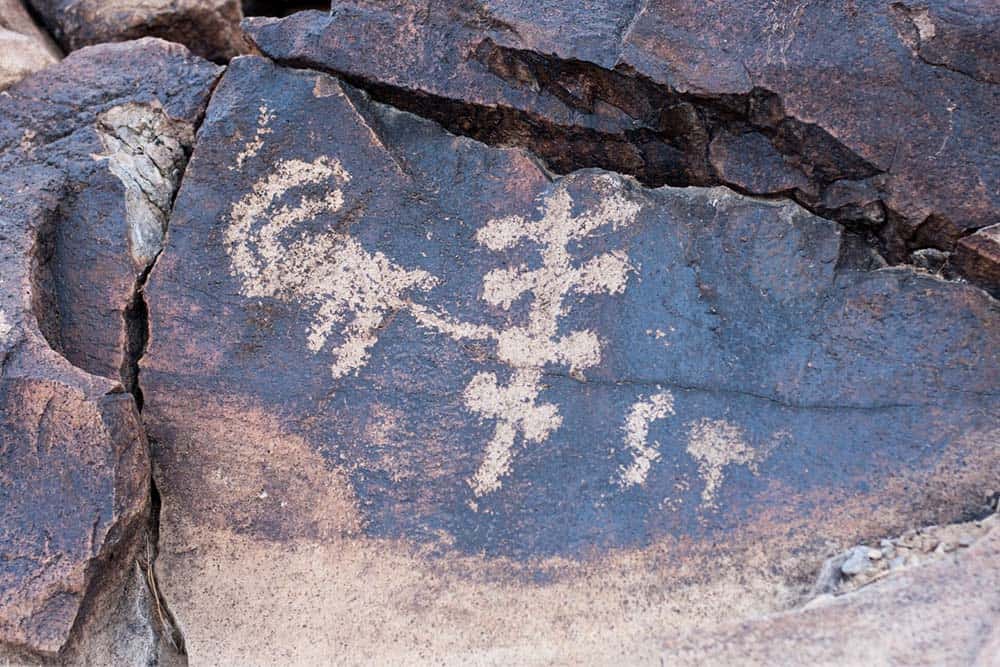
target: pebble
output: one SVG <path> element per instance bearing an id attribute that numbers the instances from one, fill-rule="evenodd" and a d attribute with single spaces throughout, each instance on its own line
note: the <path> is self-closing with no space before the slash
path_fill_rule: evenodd
<path id="1" fill-rule="evenodd" d="M 863 546 L 859 546 L 852 549 L 849 556 L 841 566 L 841 572 L 846 575 L 853 576 L 862 573 L 871 567 L 871 562 L 869 556 L 870 548 Z"/>

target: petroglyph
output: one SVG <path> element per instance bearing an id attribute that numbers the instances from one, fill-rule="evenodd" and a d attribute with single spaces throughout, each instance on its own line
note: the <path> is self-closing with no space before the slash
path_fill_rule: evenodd
<path id="1" fill-rule="evenodd" d="M 758 462 L 766 456 L 766 452 L 757 452 L 750 445 L 742 428 L 724 419 L 715 420 L 704 418 L 689 425 L 687 452 L 698 461 L 699 473 L 705 484 L 701 495 L 703 508 L 716 508 L 716 495 L 724 479 L 724 468 L 730 465 L 745 465 L 756 474 Z"/>
<path id="2" fill-rule="evenodd" d="M 648 399 L 637 401 L 631 408 L 626 418 L 624 426 L 626 447 L 632 452 L 633 460 L 629 465 L 620 467 L 619 484 L 623 489 L 644 483 L 654 462 L 660 458 L 659 442 L 648 443 L 649 428 L 652 422 L 674 415 L 673 395 L 666 391 L 652 395 Z"/>
<path id="3" fill-rule="evenodd" d="M 625 197 L 620 180 L 604 175 L 597 180 L 605 196 L 595 210 L 573 215 L 573 202 L 564 185 L 557 186 L 540 207 L 543 216 L 533 223 L 518 215 L 489 221 L 475 234 L 478 243 L 498 253 L 528 241 L 538 246 L 543 266 L 532 271 L 523 266 L 492 270 L 483 277 L 483 300 L 505 309 L 528 293 L 532 298 L 526 326 L 513 326 L 499 333 L 497 340 L 498 359 L 515 369 L 507 386 L 500 386 L 493 374 L 476 375 L 466 392 L 466 406 L 482 418 L 498 420 L 492 440 L 488 443 L 482 464 L 469 482 L 476 498 L 500 488 L 502 479 L 509 471 L 518 432 L 527 443 L 541 443 L 562 424 L 557 405 L 535 403 L 541 387 L 542 367 L 551 363 L 569 367 L 572 374 L 601 362 L 601 342 L 592 330 L 576 330 L 558 337 L 558 322 L 570 311 L 564 300 L 570 294 L 622 294 L 632 268 L 625 253 L 617 251 L 601 254 L 577 266 L 570 253 L 570 246 L 606 226 L 614 230 L 633 224 L 642 205 Z"/>
<path id="4" fill-rule="evenodd" d="M 257 181 L 248 194 L 234 204 L 224 239 L 234 269 L 241 279 L 243 294 L 249 297 L 274 297 L 292 301 L 304 300 L 316 307 L 306 344 L 315 353 L 324 348 L 337 325 L 341 325 L 342 343 L 332 349 L 331 374 L 337 379 L 362 367 L 377 339 L 376 331 L 390 313 L 406 307 L 402 294 L 411 289 L 429 290 L 438 281 L 422 269 L 409 271 L 393 263 L 381 252 L 369 253 L 351 236 L 334 231 L 324 231 L 309 235 L 295 229 L 296 225 L 326 214 L 335 214 L 343 205 L 343 192 L 338 185 L 349 182 L 350 176 L 336 159 L 321 157 L 313 161 L 289 160 L 279 163 L 273 172 Z M 277 205 L 278 199 L 290 190 L 309 186 L 322 192 L 318 196 L 304 194 L 296 206 Z"/>
<path id="5" fill-rule="evenodd" d="M 255 156 L 264 145 L 264 137 L 272 133 L 269 123 L 273 120 L 274 114 L 266 105 L 262 105 L 259 109 L 259 113 L 257 121 L 257 127 L 253 138 L 244 147 L 237 156 L 235 170 L 242 170 L 244 164 L 247 159 Z M 230 167 L 231 171 L 235 167 Z"/>
<path id="6" fill-rule="evenodd" d="M 601 228 L 616 230 L 634 223 L 642 204 L 626 197 L 622 181 L 609 175 L 594 179 L 603 197 L 597 206 L 575 214 L 565 180 L 544 198 L 537 221 L 514 215 L 488 221 L 476 234 L 476 242 L 498 253 L 526 243 L 535 244 L 542 259 L 540 268 L 517 267 L 491 270 L 483 277 L 483 300 L 506 311 L 521 298 L 531 298 L 526 324 L 500 328 L 460 321 L 412 300 L 409 293 L 431 290 L 440 280 L 426 271 L 399 267 L 380 252 L 369 253 L 352 237 L 332 230 L 307 235 L 294 227 L 320 215 L 335 215 L 344 205 L 342 186 L 350 182 L 350 175 L 335 158 L 320 157 L 310 163 L 294 159 L 279 163 L 273 172 L 257 181 L 249 193 L 232 207 L 224 244 L 247 297 L 273 297 L 310 303 L 316 310 L 307 337 L 308 349 L 318 353 L 336 330 L 344 341 L 333 349 L 332 377 L 340 378 L 365 366 L 381 325 L 391 312 L 408 311 L 419 325 L 458 340 L 474 339 L 494 342 L 498 359 L 513 370 L 505 385 L 492 373 L 478 373 L 462 393 L 465 406 L 480 418 L 497 421 L 477 472 L 467 481 L 476 497 L 496 491 L 510 470 L 518 439 L 531 444 L 543 443 L 563 423 L 557 405 L 539 402 L 545 365 L 566 366 L 574 375 L 601 362 L 601 342 L 593 330 L 575 330 L 559 335 L 559 321 L 569 313 L 568 295 L 622 294 L 633 270 L 624 251 L 605 252 L 577 264 L 569 249 Z M 320 195 L 303 194 L 296 206 L 278 205 L 279 198 L 295 188 L 322 190 Z M 652 398 L 654 412 L 669 409 L 669 393 Z M 640 447 L 637 456 L 651 456 Z"/>

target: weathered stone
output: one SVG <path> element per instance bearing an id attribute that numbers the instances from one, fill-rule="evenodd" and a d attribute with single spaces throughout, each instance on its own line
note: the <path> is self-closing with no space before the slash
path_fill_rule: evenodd
<path id="1" fill-rule="evenodd" d="M 594 165 L 632 174 L 650 184 L 730 184 L 754 193 L 788 192 L 811 209 L 851 222 L 868 219 L 879 224 L 883 250 L 893 262 L 905 261 L 910 250 L 929 245 L 948 251 L 968 231 L 997 222 L 1000 203 L 998 152 L 1000 138 L 996 14 L 989 2 L 966 2 L 960 9 L 942 0 L 924 3 L 859 0 L 848 3 L 776 4 L 772 1 L 527 3 L 503 0 L 485 5 L 457 0 L 383 3 L 359 0 L 334 3 L 332 13 L 303 12 L 284 19 L 246 19 L 249 36 L 265 54 L 291 65 L 314 67 L 343 75 L 381 100 L 438 120 L 449 129 L 496 144 L 529 146 L 559 172 Z M 826 206 L 827 191 L 843 182 L 868 184 L 840 210 Z"/>
<path id="2" fill-rule="evenodd" d="M 178 185 L 185 154 L 193 142 L 194 125 L 201 116 L 219 68 L 191 55 L 184 47 L 149 38 L 135 43 L 94 47 L 78 55 L 72 53 L 62 64 L 21 82 L 0 99 L 0 170 L 6 172 L 1 195 L 8 201 L 25 186 L 37 190 L 35 174 L 50 174 L 52 194 L 40 216 L 40 271 L 52 301 L 36 313 L 42 333 L 72 364 L 95 375 L 124 380 L 131 390 L 130 348 L 142 345 L 142 333 L 133 327 L 143 308 L 138 288 L 160 246 L 168 207 Z"/>
<path id="3" fill-rule="evenodd" d="M 995 611 L 1000 603 L 1000 569 L 995 565 L 1000 555 L 1000 531 L 996 528 L 955 557 L 899 570 L 879 581 L 845 596 L 823 598 L 805 608 L 754 620 L 729 623 L 728 627 L 712 632 L 692 632 L 664 638 L 665 650 L 658 657 L 664 665 L 736 664 L 748 666 L 786 664 L 838 665 L 883 664 L 932 665 L 967 665 L 990 667 L 1000 653 L 1000 628 Z"/>
<path id="4" fill-rule="evenodd" d="M 554 180 L 525 151 L 487 147 L 381 105 L 327 75 L 278 67 L 258 57 L 233 60 L 213 96 L 172 215 L 168 245 L 149 277 L 150 341 L 141 369 L 162 508 L 161 580 L 195 663 L 321 661 L 349 646 L 351 661 L 391 662 L 415 656 L 432 663 L 461 656 L 515 662 L 544 655 L 606 661 L 652 649 L 638 641 L 678 627 L 775 610 L 795 596 L 793 582 L 818 568 L 817 546 L 828 541 L 850 544 L 909 525 L 951 520 L 976 507 L 998 479 L 1000 307 L 983 291 L 908 268 L 869 269 L 852 261 L 840 227 L 792 204 L 746 198 L 723 188 L 649 189 L 618 175 L 592 169 Z"/>
<path id="5" fill-rule="evenodd" d="M 25 9 L 20 0 L 0 0 L 0 90 L 4 89 L 31 73 L 56 62 L 61 58 L 61 53 L 46 33 L 39 29 Z"/>
<path id="6" fill-rule="evenodd" d="M 61 45 L 68 51 L 105 42 L 118 42 L 149 36 L 184 44 L 195 54 L 214 60 L 225 60 L 245 51 L 247 46 L 239 26 L 242 14 L 239 0 L 28 0 L 45 22 Z"/>
<path id="7" fill-rule="evenodd" d="M 860 546 L 852 549 L 845 560 L 840 567 L 842 573 L 849 576 L 859 575 L 867 571 L 871 566 L 871 557 L 869 548 L 865 546 Z"/>
<path id="8" fill-rule="evenodd" d="M 128 384 L 133 383 L 134 347 L 141 344 L 131 309 L 142 303 L 139 289 L 151 258 L 135 240 L 137 226 L 146 231 L 149 206 L 169 205 L 169 191 L 177 185 L 178 154 L 193 138 L 192 125 L 201 114 L 219 68 L 191 56 L 183 47 L 153 39 L 132 43 L 94 47 L 74 53 L 59 64 L 24 79 L 0 96 L 0 378 L 0 646 L 52 656 L 66 645 L 85 608 L 90 615 L 103 589 L 122 585 L 145 548 L 150 506 L 148 446 Z"/>
<path id="9" fill-rule="evenodd" d="M 959 242 L 952 261 L 958 270 L 970 279 L 993 293 L 996 297 L 1000 298 L 1000 223 L 983 229 L 963 238 Z"/>

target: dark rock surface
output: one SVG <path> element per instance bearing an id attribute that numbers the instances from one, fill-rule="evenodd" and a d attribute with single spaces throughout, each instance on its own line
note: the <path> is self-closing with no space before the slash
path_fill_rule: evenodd
<path id="1" fill-rule="evenodd" d="M 118 42 L 145 37 L 157 37 L 185 45 L 197 55 L 214 60 L 224 60 L 246 51 L 247 44 L 238 25 L 242 16 L 240 0 L 28 0 L 64 49 L 71 51 L 87 46 L 107 42 Z"/>
<path id="2" fill-rule="evenodd" d="M 1000 308 L 984 291 L 902 267 L 868 270 L 853 261 L 839 226 L 791 204 L 750 199 L 722 188 L 648 189 L 617 175 L 593 169 L 553 180 L 525 151 L 493 148 L 445 133 L 427 121 L 384 107 L 326 75 L 276 67 L 261 58 L 233 60 L 213 97 L 173 212 L 168 246 L 149 280 L 150 346 L 142 362 L 145 422 L 154 441 L 166 547 L 164 580 L 194 655 L 211 662 L 238 636 L 265 652 L 262 642 L 207 611 L 204 591 L 244 584 L 275 603 L 265 617 L 271 630 L 307 617 L 328 644 L 290 649 L 287 636 L 269 639 L 298 656 L 346 641 L 353 623 L 366 619 L 375 657 L 387 658 L 411 644 L 439 656 L 437 631 L 466 650 L 474 632 L 461 620 L 436 618 L 440 608 L 408 609 L 391 579 L 403 556 L 416 571 L 445 572 L 438 594 L 444 600 L 498 577 L 525 606 L 556 580 L 579 587 L 558 597 L 559 605 L 579 608 L 588 594 L 609 604 L 637 604 L 656 616 L 675 603 L 661 594 L 691 582 L 677 571 L 743 559 L 740 575 L 751 580 L 810 567 L 818 539 L 849 540 L 898 526 L 955 518 L 992 490 L 1000 470 L 998 397 Z M 331 601 L 317 619 L 305 593 L 288 592 L 299 576 L 264 570 L 285 598 L 245 580 L 269 558 L 305 544 L 331 559 L 331 568 L 311 572 L 308 588 L 334 597 L 358 552 L 368 551 L 368 594 Z M 513 602 L 481 602 L 494 619 L 486 634 L 536 646 L 552 636 L 511 631 Z M 654 593 L 621 592 L 642 571 Z M 622 554 L 643 554 L 645 567 L 624 567 Z M 380 599 L 379 607 L 359 609 L 351 600 Z M 607 568 L 599 585 L 587 567 Z M 632 626 L 614 640 L 636 639 Z"/>
<path id="3" fill-rule="evenodd" d="M 246 21 L 249 36 L 265 54 L 281 62 L 338 73 L 371 91 L 376 98 L 438 120 L 451 130 L 494 143 L 527 146 L 541 155 L 559 172 L 593 165 L 632 174 L 649 184 L 727 184 L 754 193 L 789 193 L 806 206 L 879 238 L 884 254 L 893 262 L 903 261 L 911 250 L 928 246 L 951 252 L 960 237 L 995 222 L 1000 204 L 1000 144 L 997 12 L 989 2 L 890 3 L 871 0 L 829 4 L 774 3 L 769 0 L 693 3 L 651 2 L 526 3 L 501 1 L 484 4 L 452 0 L 417 3 L 335 2 L 331 13 L 303 12 L 284 19 L 253 18 Z"/>
<path id="4" fill-rule="evenodd" d="M 69 57 L 16 83 L 16 79 L 62 56 L 16 1 L 0 0 L 0 176 L 0 664 L 642 664 L 887 662 L 980 664 L 997 652 L 996 585 L 996 500 L 1000 475 L 1000 14 L 987 0 L 788 2 L 346 0 L 321 13 L 324 3 L 268 0 L 30 0 Z"/>
<path id="5" fill-rule="evenodd" d="M 156 40 L 95 47 L 75 52 L 59 65 L 21 81 L 0 96 L 0 361 L 0 644 L 51 656 L 66 645 L 81 613 L 99 593 L 98 586 L 117 586 L 145 547 L 150 508 L 148 445 L 130 389 L 135 347 L 141 343 L 131 309 L 142 302 L 139 288 L 156 250 L 156 223 L 165 221 L 182 163 L 219 68 L 191 56 L 185 48 Z"/>

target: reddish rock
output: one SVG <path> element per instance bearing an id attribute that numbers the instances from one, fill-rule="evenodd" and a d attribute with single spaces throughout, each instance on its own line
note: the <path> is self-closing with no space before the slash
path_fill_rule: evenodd
<path id="1" fill-rule="evenodd" d="M 625 177 L 594 169 L 554 180 L 523 150 L 493 148 L 448 134 L 432 123 L 371 102 L 364 94 L 324 74 L 278 67 L 258 57 L 233 60 L 215 92 L 173 212 L 168 246 L 149 277 L 151 336 L 141 375 L 163 506 L 162 583 L 184 632 L 193 662 L 316 661 L 349 647 L 351 661 L 393 661 L 417 654 L 430 661 L 487 656 L 518 662 L 545 651 L 571 662 L 573 656 L 635 659 L 666 626 L 773 611 L 790 600 L 795 579 L 813 571 L 821 545 L 894 532 L 905 525 L 947 520 L 977 508 L 1000 474 L 997 403 L 1000 308 L 981 290 L 904 268 L 872 270 L 854 260 L 839 226 L 791 204 L 751 199 L 722 188 L 648 189 Z"/>
<path id="2" fill-rule="evenodd" d="M 1000 224 L 982 229 L 960 240 L 953 258 L 953 263 L 958 270 L 972 281 L 991 291 L 996 297 L 1000 299 Z"/>
<path id="3" fill-rule="evenodd" d="M 102 588 L 120 585 L 145 547 L 150 507 L 148 446 L 129 387 L 139 333 L 132 308 L 141 303 L 139 288 L 151 259 L 157 213 L 169 205 L 193 131 L 218 72 L 216 67 L 193 57 L 182 47 L 154 39 L 134 43 L 96 47 L 75 52 L 60 64 L 22 80 L 0 98 L 0 349 L 0 645 L 50 656 L 64 647 L 84 614 L 98 613 L 90 605 Z"/>
<path id="4" fill-rule="evenodd" d="M 0 91 L 31 73 L 57 62 L 61 57 L 61 53 L 49 37 L 34 22 L 22 4 L 20 0 L 0 0 Z"/>
<path id="5" fill-rule="evenodd" d="M 106 42 L 117 42 L 146 37 L 156 37 L 183 44 L 197 55 L 214 60 L 225 60 L 245 51 L 247 47 L 239 26 L 243 14 L 238 0 L 104 0 L 28 0 L 66 51 Z"/>
<path id="6" fill-rule="evenodd" d="M 455 0 L 418 3 L 355 2 L 335 2 L 331 13 L 303 12 L 284 19 L 248 18 L 247 31 L 262 52 L 284 63 L 338 73 L 370 90 L 379 99 L 438 120 L 451 130 L 497 144 L 526 146 L 539 153 L 559 172 L 594 165 L 633 174 L 649 184 L 729 184 L 761 194 L 793 190 L 796 200 L 829 216 L 878 229 L 886 256 L 898 262 L 921 243 L 920 230 L 927 220 L 947 231 L 935 241 L 946 251 L 969 230 L 996 223 L 1000 196 L 996 145 L 1000 145 L 996 15 L 988 2 L 883 3 L 872 0 L 830 4 L 780 5 L 767 1 L 534 4 L 501 1 L 483 7 Z M 863 198 L 841 202 L 845 210 L 828 208 L 828 190 L 846 183 Z M 744 154 L 719 149 L 740 136 Z"/>

